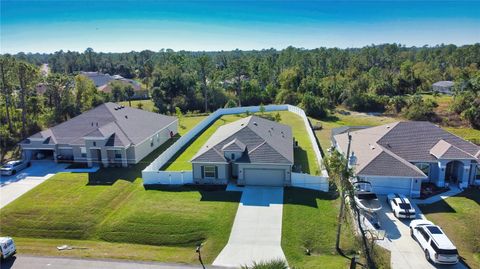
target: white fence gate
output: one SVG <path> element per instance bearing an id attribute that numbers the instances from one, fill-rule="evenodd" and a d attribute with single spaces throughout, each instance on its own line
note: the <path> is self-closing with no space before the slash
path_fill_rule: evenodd
<path id="1" fill-rule="evenodd" d="M 151 184 L 182 184 L 191 183 L 192 179 L 191 171 L 180 172 L 168 171 L 160 171 L 161 168 L 179 151 L 211 124 L 220 117 L 224 115 L 239 114 L 248 112 L 260 112 L 260 106 L 250 106 L 248 107 L 222 108 L 217 110 L 211 114 L 178 140 L 166 150 L 142 171 L 142 176 L 146 185 Z M 316 157 L 317 163 L 321 170 L 321 176 L 316 178 L 322 178 L 326 180 L 328 176 L 327 172 L 324 168 L 322 162 L 322 157 L 317 143 L 313 131 L 310 126 L 309 121 L 304 111 L 298 107 L 290 105 L 269 105 L 264 106 L 265 112 L 278 111 L 289 111 L 298 115 L 303 119 L 306 129 Z M 185 174 L 183 174 L 180 181 L 178 173 L 186 173 L 190 173 L 190 178 L 185 178 Z M 320 184 L 323 184 L 321 179 L 316 181 Z M 314 183 L 305 185 L 311 186 L 313 188 Z M 170 182 L 186 182 L 184 183 L 168 183 Z M 307 182 L 314 182 L 314 179 Z M 293 181 L 293 173 L 292 174 L 292 183 Z M 328 189 L 328 182 L 327 184 L 327 191 Z M 316 186 L 314 189 L 318 189 Z"/>

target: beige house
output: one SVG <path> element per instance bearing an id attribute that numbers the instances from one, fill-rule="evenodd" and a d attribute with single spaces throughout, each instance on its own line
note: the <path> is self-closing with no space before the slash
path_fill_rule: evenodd
<path id="1" fill-rule="evenodd" d="M 229 180 L 234 180 L 240 185 L 252 185 L 285 186 L 291 184 L 291 174 L 294 161 L 293 148 L 293 140 L 291 127 L 286 125 L 255 116 L 251 116 L 220 127 L 216 131 L 191 160 L 192 165 L 194 182 L 200 184 L 227 184 Z"/>
<path id="2" fill-rule="evenodd" d="M 177 134 L 178 128 L 178 118 L 163 115 L 129 107 L 125 107 L 114 103 L 105 103 L 65 122 L 31 136 L 20 143 L 25 159 L 52 159 L 56 161 L 86 163 L 90 166 L 100 164 L 106 167 L 111 166 L 126 166 L 130 164 L 136 164 L 154 150 Z"/>

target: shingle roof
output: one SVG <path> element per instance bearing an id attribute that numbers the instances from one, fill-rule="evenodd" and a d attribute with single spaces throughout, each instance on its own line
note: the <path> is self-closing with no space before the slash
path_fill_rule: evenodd
<path id="1" fill-rule="evenodd" d="M 442 139 L 430 150 L 430 153 L 438 159 L 468 159 L 475 160 L 475 157 L 454 146 Z"/>
<path id="2" fill-rule="evenodd" d="M 236 148 L 240 149 L 244 148 L 245 152 L 242 158 L 237 159 L 236 162 L 259 163 L 278 163 L 293 164 L 293 140 L 291 128 L 289 126 L 281 124 L 255 116 L 251 116 L 220 127 L 216 131 L 191 160 L 193 162 L 228 162 L 224 156 L 223 151 L 225 149 Z"/>
<path id="3" fill-rule="evenodd" d="M 445 131 L 439 127 L 429 122 L 400 122 L 378 126 L 349 133 L 352 137 L 351 150 L 356 157 L 355 171 L 359 175 L 373 175 L 392 176 L 415 177 L 426 177 L 422 171 L 412 164 L 412 162 L 422 162 L 437 161 L 438 158 L 449 159 L 475 159 L 475 155 L 480 151 L 480 147 L 473 144 Z M 334 138 L 343 152 L 346 152 L 348 140 L 347 133 L 334 136 Z"/>
<path id="4" fill-rule="evenodd" d="M 247 146 L 236 138 L 230 142 L 226 144 L 222 147 L 222 150 L 227 151 L 241 151 L 241 152 L 245 151 L 246 147 Z"/>
<path id="5" fill-rule="evenodd" d="M 120 106 L 114 103 L 105 103 L 91 110 L 85 112 L 80 115 L 60 124 L 46 130 L 33 135 L 31 138 L 51 138 L 58 144 L 81 145 L 85 144 L 84 137 L 99 137 L 108 138 L 111 145 L 120 146 L 127 146 L 131 144 L 138 144 L 173 122 L 177 120 L 176 118 L 129 107 L 122 107 L 118 109 Z"/>
<path id="6" fill-rule="evenodd" d="M 452 87 L 454 86 L 454 82 L 450 81 L 439 81 L 435 83 L 434 82 L 433 86 L 444 87 Z"/>

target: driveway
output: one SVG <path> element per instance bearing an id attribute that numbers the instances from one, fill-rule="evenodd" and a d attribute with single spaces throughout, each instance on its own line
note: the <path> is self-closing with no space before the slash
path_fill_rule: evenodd
<path id="1" fill-rule="evenodd" d="M 391 251 L 391 267 L 400 269 L 415 269 L 448 268 L 467 268 L 461 262 L 454 266 L 448 265 L 444 266 L 431 264 L 425 259 L 424 252 L 416 241 L 411 237 L 409 228 L 410 220 L 400 220 L 395 217 L 391 211 L 390 206 L 387 204 L 385 195 L 378 198 L 382 201 L 382 210 L 378 213 L 381 229 L 386 230 L 386 237 L 384 241 L 379 244 L 383 246 Z M 422 218 L 423 215 L 417 213 L 417 218 Z M 416 205 L 415 205 L 416 212 L 421 212 Z"/>
<path id="2" fill-rule="evenodd" d="M 254 261 L 258 262 L 263 261 L 269 261 L 275 259 L 282 259 L 286 261 L 285 256 L 281 247 L 282 222 L 283 202 L 283 187 L 269 187 L 245 186 L 234 222 L 228 243 L 227 244 L 212 264 L 218 266 L 233 267 L 237 268 L 244 265 L 252 265 Z"/>

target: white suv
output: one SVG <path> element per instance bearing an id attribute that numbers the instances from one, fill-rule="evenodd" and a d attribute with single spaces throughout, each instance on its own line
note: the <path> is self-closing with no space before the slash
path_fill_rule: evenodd
<path id="1" fill-rule="evenodd" d="M 426 259 L 429 261 L 440 264 L 456 264 L 458 261 L 458 252 L 456 248 L 453 244 L 448 238 L 440 227 L 435 225 L 431 221 L 424 220 L 418 219 L 420 220 L 411 220 L 410 227 L 411 235 L 420 245 L 424 251 Z"/>

